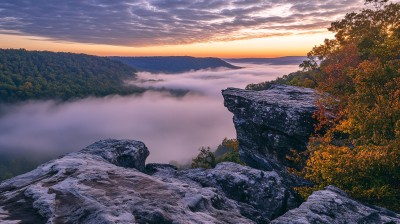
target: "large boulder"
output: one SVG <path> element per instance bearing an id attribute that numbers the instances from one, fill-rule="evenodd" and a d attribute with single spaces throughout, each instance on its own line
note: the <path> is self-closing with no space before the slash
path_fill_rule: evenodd
<path id="1" fill-rule="evenodd" d="M 145 167 L 145 161 L 149 154 L 149 150 L 147 148 L 144 143 L 138 141 L 109 139 L 99 141 L 87 147 L 80 152 L 82 153 L 86 153 L 102 157 L 102 158 L 115 165 L 128 168 L 134 168 L 140 171 L 144 171 Z"/>
<path id="2" fill-rule="evenodd" d="M 314 192 L 300 207 L 289 211 L 282 216 L 271 222 L 274 224 L 310 224 L 314 223 L 325 224 L 383 224 L 396 224 L 400 223 L 400 215 L 383 208 L 363 204 L 348 197 L 348 195 L 336 187 L 328 186 L 323 190 Z"/>
<path id="3" fill-rule="evenodd" d="M 315 103 L 318 97 L 317 93 L 313 89 L 281 85 L 273 85 L 270 89 L 261 91 L 244 90 L 235 88 L 229 88 L 221 92 L 224 98 L 224 104 L 234 115 L 233 120 L 236 130 L 239 143 L 239 151 L 241 159 L 248 165 L 255 168 L 266 170 L 283 170 L 285 166 L 291 166 L 290 162 L 286 158 L 291 149 L 301 152 L 305 150 L 310 134 L 314 131 L 313 126 L 315 122 L 312 115 L 316 109 Z"/>
<path id="4" fill-rule="evenodd" d="M 110 139 L 98 142 L 78 152 L 69 154 L 42 165 L 30 172 L 13 178 L 0 183 L 0 223 L 138 223 L 266 223 L 292 208 L 297 207 L 300 203 L 297 196 L 289 187 L 290 183 L 274 171 L 262 171 L 232 163 L 224 163 L 219 165 L 214 169 L 194 169 L 182 171 L 177 171 L 173 166 L 158 164 L 148 164 L 144 170 L 143 164 L 148 152 L 144 144 L 136 141 Z"/>

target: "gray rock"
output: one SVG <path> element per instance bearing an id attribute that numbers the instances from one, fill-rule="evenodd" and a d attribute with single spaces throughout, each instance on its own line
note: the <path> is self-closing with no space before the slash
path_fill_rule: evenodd
<path id="1" fill-rule="evenodd" d="M 144 143 L 138 141 L 124 140 L 117 140 L 110 139 L 99 141 L 87 147 L 80 152 L 87 153 L 100 156 L 104 159 L 113 164 L 119 166 L 129 168 L 134 168 L 140 171 L 144 171 L 145 167 L 145 161 L 149 154 L 148 150 Z"/>
<path id="2" fill-rule="evenodd" d="M 214 169 L 203 170 L 201 169 L 182 171 L 181 175 L 199 183 L 204 187 L 214 187 L 221 191 L 229 198 L 239 202 L 239 207 L 242 214 L 260 222 L 267 219 L 271 220 L 281 215 L 287 210 L 295 208 L 300 204 L 301 200 L 289 187 L 291 183 L 288 183 L 285 178 L 281 176 L 275 171 L 263 171 L 243 166 L 235 163 L 227 162 L 218 164 Z"/>
<path id="3" fill-rule="evenodd" d="M 317 94 L 312 89 L 281 85 L 274 85 L 270 89 L 262 91 L 254 91 L 231 88 L 221 91 L 224 98 L 224 104 L 234 115 L 233 119 L 237 134 L 237 138 L 239 142 L 239 151 L 241 159 L 247 164 L 252 167 L 265 170 L 283 170 L 285 166 L 292 165 L 285 159 L 292 148 L 298 151 L 304 151 L 310 135 L 313 131 L 313 125 L 315 122 L 312 117 L 313 113 L 316 109 L 315 102 L 317 98 Z"/>
<path id="4" fill-rule="evenodd" d="M 218 165 L 214 170 L 197 169 L 178 171 L 172 166 L 157 164 L 148 164 L 146 171 L 152 175 L 138 171 L 144 169 L 144 160 L 149 153 L 142 142 L 123 140 L 105 140 L 96 143 L 76 153 L 72 153 L 42 165 L 30 172 L 13 178 L 0 183 L 0 223 L 7 223 L 105 223 L 267 223 L 287 210 L 300 205 L 296 195 L 291 191 L 286 182 L 276 171 L 267 172 L 257 170 L 232 163 L 225 163 Z"/>
<path id="5" fill-rule="evenodd" d="M 315 223 L 324 224 L 381 224 L 379 223 L 393 224 L 400 223 L 400 215 L 380 207 L 371 206 L 363 204 L 348 197 L 348 195 L 336 187 L 328 186 L 323 190 L 314 192 L 300 207 L 289 211 L 280 217 L 271 222 L 274 224 L 311 224 Z"/>
<path id="6" fill-rule="evenodd" d="M 239 164 L 228 162 L 218 164 L 214 169 L 204 169 L 200 168 L 180 171 L 176 171 L 172 168 L 168 167 L 162 168 L 161 166 L 153 175 L 161 178 L 176 179 L 186 182 L 194 182 L 204 188 L 212 188 L 224 194 L 215 201 L 212 201 L 213 206 L 217 208 L 224 207 L 223 202 L 227 198 L 236 201 L 240 214 L 258 223 L 263 223 L 273 219 L 283 214 L 284 212 L 296 207 L 300 204 L 301 200 L 296 193 L 291 190 L 290 185 L 287 180 L 274 171 L 263 171 L 243 166 Z"/>

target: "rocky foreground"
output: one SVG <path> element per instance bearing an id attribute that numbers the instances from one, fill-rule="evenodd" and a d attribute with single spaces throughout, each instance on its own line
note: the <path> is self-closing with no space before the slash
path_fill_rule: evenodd
<path id="1" fill-rule="evenodd" d="M 172 166 L 159 164 L 148 164 L 144 166 L 145 159 L 149 153 L 145 145 L 139 141 L 119 140 L 102 140 L 76 153 L 72 153 L 42 165 L 30 172 L 3 182 L 0 186 L 0 219 L 2 223 L 205 223 L 271 223 L 333 223 L 386 223 L 390 221 L 400 223 L 399 215 L 384 209 L 364 205 L 351 199 L 337 188 L 329 187 L 325 190 L 316 192 L 302 205 L 298 197 L 291 189 L 291 182 L 287 182 L 277 171 L 263 171 L 233 163 L 220 163 L 213 169 L 194 169 L 178 171 Z"/>
<path id="2" fill-rule="evenodd" d="M 0 185 L 0 219 L 4 221 L 21 221 L 25 223 L 183 223 L 265 223 L 281 215 L 289 209 L 297 207 L 300 203 L 299 199 L 282 177 L 275 171 L 268 172 L 257 170 L 232 163 L 221 163 L 214 169 L 196 169 L 180 171 L 169 165 L 149 164 L 145 167 L 144 162 L 149 152 L 142 142 L 123 140 L 104 140 L 96 143 L 76 153 L 72 153 L 60 158 L 42 165 L 33 171 L 6 181 Z"/>
<path id="3" fill-rule="evenodd" d="M 308 127 L 296 129 L 296 125 L 309 125 L 313 118 L 307 116 L 312 109 L 313 93 L 308 89 L 279 86 L 270 91 L 253 92 L 234 89 L 224 91 L 225 103 L 235 115 L 234 119 L 240 143 L 240 154 L 251 166 L 244 166 L 233 163 L 220 163 L 213 169 L 191 169 L 178 171 L 174 166 L 162 164 L 145 164 L 149 151 L 143 142 L 129 140 L 102 140 L 87 147 L 78 152 L 69 154 L 42 165 L 30 172 L 5 181 L 0 184 L 0 223 L 183 223 L 337 223 L 400 223 L 400 215 L 382 208 L 366 205 L 352 199 L 339 189 L 329 186 L 323 190 L 315 192 L 303 203 L 292 188 L 302 183 L 298 178 L 294 178 L 285 171 L 285 163 L 278 150 L 284 150 L 297 140 L 299 144 L 303 144 L 302 136 L 311 131 Z M 245 131 L 262 132 L 256 139 Z M 280 139 L 282 135 L 289 142 L 286 147 Z M 280 116 L 268 114 L 268 109 L 274 114 L 280 111 Z M 256 141 L 251 148 L 249 144 L 252 138 Z M 234 111 L 234 104 L 243 108 Z M 274 138 L 269 137 L 269 133 L 276 134 Z M 274 143 L 275 139 L 284 145 Z M 257 153 L 257 157 L 252 157 L 252 153 Z M 271 93 L 276 94 L 271 99 Z"/>

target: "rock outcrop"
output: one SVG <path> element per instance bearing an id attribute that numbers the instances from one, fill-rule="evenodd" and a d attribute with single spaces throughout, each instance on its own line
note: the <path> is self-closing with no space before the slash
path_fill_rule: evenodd
<path id="1" fill-rule="evenodd" d="M 313 125 L 315 122 L 312 117 L 313 113 L 316 109 L 315 102 L 317 99 L 317 95 L 312 89 L 281 85 L 274 85 L 270 89 L 261 91 L 254 91 L 231 88 L 221 91 L 224 98 L 224 104 L 234 115 L 233 119 L 237 134 L 237 138 L 239 142 L 239 151 L 241 159 L 248 165 L 255 168 L 266 170 L 283 170 L 285 166 L 290 165 L 286 159 L 291 149 L 299 151 L 305 150 L 310 135 L 313 131 Z"/>
<path id="2" fill-rule="evenodd" d="M 336 223 L 357 224 L 381 224 L 379 223 L 393 224 L 400 223 L 400 215 L 380 207 L 366 205 L 351 199 L 348 195 L 336 187 L 328 186 L 324 190 L 316 191 L 298 208 L 289 211 L 282 216 L 271 222 L 274 224 L 307 224 L 311 223 L 330 224 Z"/>
<path id="3" fill-rule="evenodd" d="M 0 223 L 148 223 L 267 223 L 271 220 L 281 215 L 289 209 L 297 207 L 300 203 L 296 195 L 290 188 L 290 184 L 275 171 L 262 171 L 232 163 L 221 163 L 214 169 L 194 169 L 182 171 L 177 171 L 172 165 L 150 164 L 144 167 L 145 160 L 149 152 L 142 142 L 123 140 L 105 140 L 96 143 L 76 153 L 72 153 L 42 165 L 30 172 L 5 181 L 0 184 Z"/>

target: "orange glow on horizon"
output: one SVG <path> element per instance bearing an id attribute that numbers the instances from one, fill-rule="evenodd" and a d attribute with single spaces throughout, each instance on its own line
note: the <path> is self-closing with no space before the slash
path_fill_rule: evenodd
<path id="1" fill-rule="evenodd" d="M 59 42 L 42 38 L 27 36 L 0 34 L 0 48 L 24 48 L 28 50 L 41 50 L 61 52 L 83 53 L 88 54 L 102 56 L 184 56 L 232 58 L 259 57 L 264 58 L 287 56 L 304 56 L 310 51 L 312 47 L 322 43 L 325 38 L 333 38 L 332 34 L 327 32 L 322 32 L 315 34 L 307 34 L 284 36 L 252 39 L 221 42 L 198 43 L 183 45 L 152 46 L 144 47 L 131 47 L 93 44 L 77 43 Z"/>

